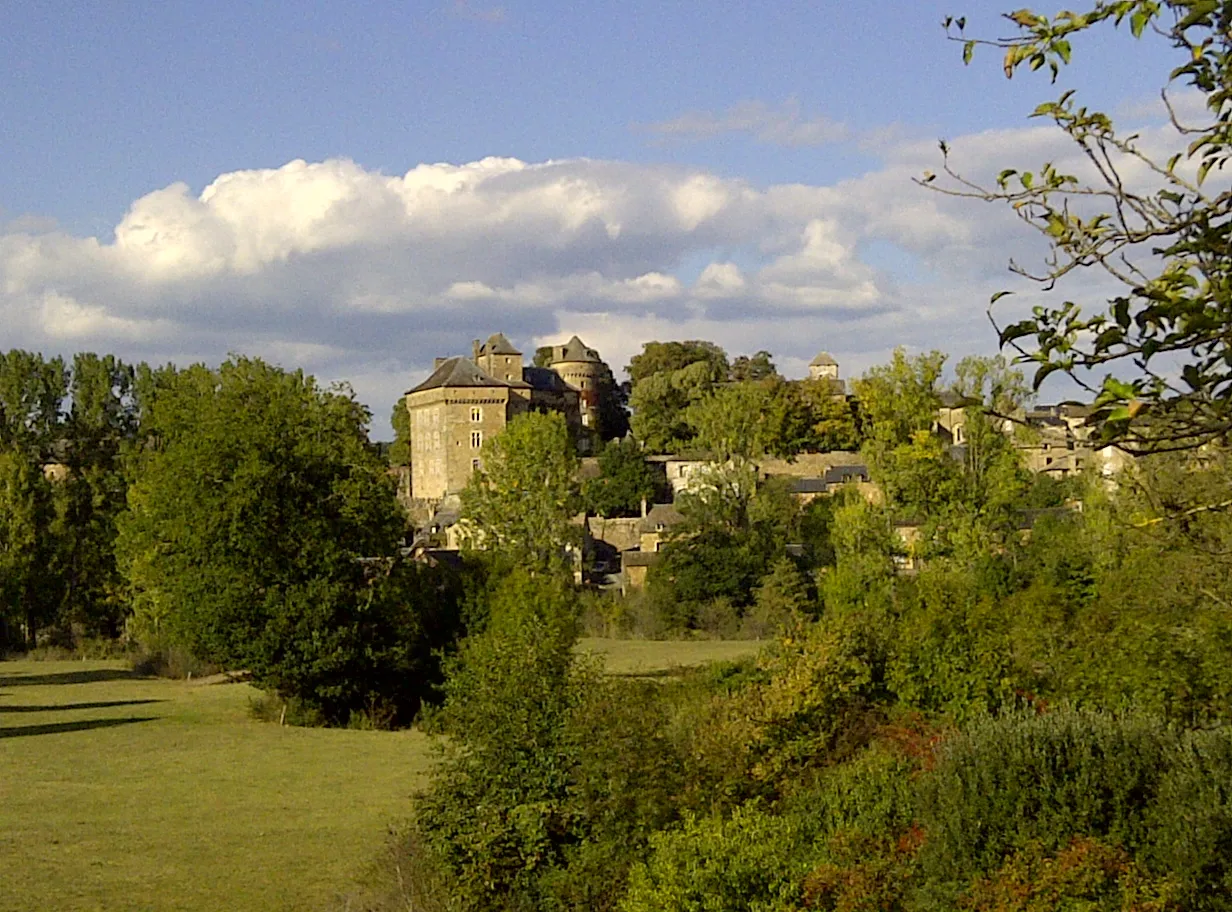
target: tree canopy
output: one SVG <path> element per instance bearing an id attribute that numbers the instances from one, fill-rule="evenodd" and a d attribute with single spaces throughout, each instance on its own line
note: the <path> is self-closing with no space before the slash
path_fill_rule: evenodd
<path id="1" fill-rule="evenodd" d="M 507 553 L 534 567 L 559 567 L 575 535 L 569 521 L 581 507 L 576 474 L 578 462 L 565 420 L 559 413 L 529 412 L 516 418 L 498 435 L 487 438 L 481 452 L 481 465 L 462 494 L 463 516 L 472 543 L 489 550 Z"/>
<path id="2" fill-rule="evenodd" d="M 392 666 L 404 666 L 414 634 L 400 614 L 407 606 L 389 587 L 401 524 L 383 464 L 366 438 L 367 413 L 346 390 L 324 390 L 302 372 L 285 372 L 254 359 L 233 358 L 215 371 L 200 365 L 161 375 L 143 418 L 152 442 L 139 458 L 117 549 L 132 592 L 135 632 L 147 640 L 180 642 L 202 659 L 251 670 L 259 684 L 305 702 L 336 722 L 381 690 Z M 405 667 L 404 693 L 423 684 Z"/>
<path id="3" fill-rule="evenodd" d="M 955 195 L 1002 202 L 1047 239 L 1051 249 L 1041 269 L 1030 269 L 1011 262 L 1011 270 L 1059 291 L 1074 272 L 1097 269 L 1123 288 L 1098 307 L 1074 300 L 1035 308 L 1031 317 L 1000 327 L 1000 340 L 1037 366 L 1033 381 L 1036 388 L 1052 373 L 1062 371 L 1095 396 L 1102 437 L 1136 451 L 1191 447 L 1211 440 L 1226 441 L 1232 426 L 1232 192 L 1208 179 L 1224 169 L 1232 152 L 1232 3 L 1209 0 L 1100 0 L 1086 8 L 1049 17 L 1024 9 L 1006 15 L 1018 33 L 995 41 L 966 36 L 963 19 L 945 21 L 968 63 L 982 45 L 1002 51 L 1005 76 L 1047 67 L 1053 78 L 1071 61 L 1071 40 L 1096 27 L 1126 27 L 1135 39 L 1167 42 L 1176 53 L 1176 67 L 1160 78 L 1173 129 L 1173 148 L 1159 153 L 1138 135 L 1117 129 L 1109 115 L 1086 106 L 1073 89 L 1040 104 L 1032 116 L 1049 119 L 1071 138 L 1090 167 L 1086 178 L 1064 173 L 1048 162 L 1037 168 L 1005 167 L 991 187 L 967 179 L 950 167 L 947 144 L 941 143 L 948 183 L 928 173 L 920 181 Z M 1206 116 L 1195 123 L 1180 118 L 1168 92 L 1182 86 L 1201 97 Z"/>

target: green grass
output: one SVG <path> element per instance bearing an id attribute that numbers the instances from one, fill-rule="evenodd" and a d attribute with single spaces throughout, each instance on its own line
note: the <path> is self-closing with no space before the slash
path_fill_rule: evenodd
<path id="1" fill-rule="evenodd" d="M 359 878 L 381 850 L 389 824 L 409 816 L 411 792 L 422 783 L 432 756 L 421 734 L 290 728 L 250 720 L 247 705 L 258 692 L 245 685 L 205 685 L 132 677 L 120 662 L 0 662 L 0 910 L 293 910 L 327 908 Z"/>
<path id="2" fill-rule="evenodd" d="M 416 732 L 392 733 L 283 727 L 250 719 L 248 706 L 259 692 L 243 684 L 208 685 L 133 676 L 120 661 L 10 661 L 0 665 L 0 912 L 36 909 L 76 912 L 80 910 L 305 910 L 339 908 L 338 897 L 352 892 L 381 853 L 388 828 L 410 816 L 412 791 L 424 784 L 433 757 L 426 736 Z M 641 676 L 756 654 L 761 643 L 733 641 L 655 641 L 586 639 L 578 647 L 602 657 L 610 674 Z"/>
<path id="3" fill-rule="evenodd" d="M 737 640 L 651 640 L 584 638 L 578 642 L 579 651 L 592 653 L 601 658 L 608 673 L 621 676 L 659 675 L 677 668 L 698 666 L 717 661 L 730 661 L 754 656 L 767 644 L 763 641 Z"/>

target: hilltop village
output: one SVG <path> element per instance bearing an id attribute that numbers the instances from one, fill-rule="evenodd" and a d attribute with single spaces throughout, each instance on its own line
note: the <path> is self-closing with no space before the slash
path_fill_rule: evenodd
<path id="1" fill-rule="evenodd" d="M 574 335 L 566 344 L 538 348 L 532 364 L 504 334 L 497 332 L 484 341 L 474 340 L 470 356 L 437 357 L 431 375 L 404 395 L 408 420 L 410 465 L 394 469 L 400 476 L 399 497 L 416 527 L 415 547 L 420 553 L 458 551 L 464 543 L 460 494 L 483 465 L 484 443 L 499 435 L 516 417 L 532 412 L 561 414 L 580 457 L 579 480 L 596 477 L 601 472 L 595 454 L 619 430 L 628 434 L 627 422 L 610 420 L 613 413 L 625 419 L 630 387 L 618 385 L 599 352 Z M 641 588 L 672 528 L 683 520 L 675 498 L 704 482 L 706 470 L 716 462 L 703 444 L 690 446 L 687 452 L 667 452 L 638 442 L 646 468 L 657 476 L 660 502 L 642 500 L 637 516 L 608 516 L 583 512 L 574 518 L 583 543 L 576 553 L 576 576 L 618 581 L 622 590 Z M 1028 471 L 1061 481 L 1090 471 L 1109 482 L 1133 459 L 1121 448 L 1097 445 L 1086 421 L 1092 410 L 1079 402 L 1027 407 L 1016 403 L 1012 414 L 996 418 L 995 425 L 1016 450 Z M 884 502 L 884 491 L 871 477 L 867 458 L 854 448 L 799 449 L 783 454 L 759 453 L 751 460 L 759 479 L 779 479 L 800 505 L 847 487 L 874 503 Z M 715 384 L 776 383 L 817 392 L 855 425 L 860 408 L 858 397 L 841 376 L 839 362 L 824 350 L 811 360 L 807 379 L 788 382 L 776 374 L 767 352 L 737 360 Z M 984 404 L 954 390 L 938 388 L 928 431 L 958 465 L 967 458 L 969 408 Z M 920 526 L 913 517 L 900 517 L 894 524 L 901 546 L 900 569 L 917 569 L 921 559 L 910 554 Z M 671 345 L 716 347 L 706 343 L 665 343 Z M 1024 513 L 1024 530 L 1036 517 Z"/>

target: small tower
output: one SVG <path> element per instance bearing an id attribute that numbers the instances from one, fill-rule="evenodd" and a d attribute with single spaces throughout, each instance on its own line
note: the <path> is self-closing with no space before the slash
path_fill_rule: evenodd
<path id="1" fill-rule="evenodd" d="M 582 426 L 593 430 L 597 427 L 600 408 L 599 398 L 602 375 L 606 367 L 595 350 L 589 348 L 575 334 L 566 344 L 552 347 L 551 369 L 578 392 Z"/>
<path id="2" fill-rule="evenodd" d="M 809 363 L 809 377 L 813 380 L 825 379 L 834 380 L 839 380 L 839 366 L 837 361 L 827 352 L 822 351 Z"/>

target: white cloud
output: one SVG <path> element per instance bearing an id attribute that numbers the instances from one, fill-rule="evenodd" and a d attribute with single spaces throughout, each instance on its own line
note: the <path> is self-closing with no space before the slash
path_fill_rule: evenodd
<path id="1" fill-rule="evenodd" d="M 178 183 L 135 200 L 109 240 L 75 237 L 32 219 L 0 227 L 0 344 L 55 351 L 109 350 L 131 360 L 221 360 L 230 350 L 253 353 L 305 368 L 326 380 L 349 379 L 374 408 L 380 428 L 395 397 L 425 374 L 435 356 L 465 352 L 473 338 L 502 330 L 529 352 L 536 342 L 578 334 L 618 369 L 651 338 L 710 338 L 736 353 L 770 349 L 783 369 L 799 373 L 817 349 L 835 352 L 849 376 L 878 361 L 897 343 L 965 352 L 995 347 L 983 310 L 990 294 L 1004 286 L 1023 289 L 1014 308 L 1039 300 L 1031 288 L 1004 272 L 1010 256 L 1033 263 L 1044 247 L 1005 209 L 920 189 L 910 179 L 940 164 L 935 142 L 906 140 L 885 146 L 881 168 L 835 186 L 779 185 L 760 188 L 701 170 L 582 159 L 531 163 L 499 157 L 463 164 L 420 164 L 401 175 L 385 175 L 344 159 L 222 174 L 197 195 Z M 1076 170 L 1083 164 L 1056 130 L 1034 127 L 954 138 L 954 164 L 985 182 L 1003 166 L 1050 161 Z M 1079 289 L 1098 300 L 1102 286 L 1085 277 Z M 1143 143 L 1162 144 L 1165 136 L 1145 130 Z"/>

